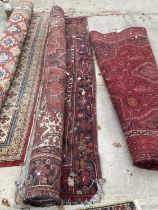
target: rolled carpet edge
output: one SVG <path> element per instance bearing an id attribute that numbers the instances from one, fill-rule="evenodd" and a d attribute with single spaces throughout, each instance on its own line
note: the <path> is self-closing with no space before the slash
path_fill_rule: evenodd
<path id="1" fill-rule="evenodd" d="M 158 146 L 157 144 L 158 140 L 158 136 L 150 136 L 152 137 L 146 136 L 132 136 L 134 137 L 129 137 L 127 140 L 127 145 L 128 143 L 129 150 L 132 156 L 133 161 L 133 165 L 134 165 L 141 168 L 152 170 L 158 170 Z M 156 148 L 157 152 L 155 154 L 155 150 Z M 157 145 L 157 148 L 154 146 Z"/>
<path id="2" fill-rule="evenodd" d="M 28 204 L 33 206 L 37 206 L 44 207 L 55 205 L 60 205 L 61 203 L 61 199 L 54 196 L 49 195 L 47 196 L 41 195 L 38 195 L 24 199 L 24 204 Z"/>

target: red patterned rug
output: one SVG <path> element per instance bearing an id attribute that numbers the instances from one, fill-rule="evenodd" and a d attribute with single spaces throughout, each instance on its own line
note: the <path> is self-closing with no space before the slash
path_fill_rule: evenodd
<path id="1" fill-rule="evenodd" d="M 33 4 L 29 1 L 20 1 L 15 7 L 15 8 L 0 38 L 0 109 L 6 97 L 12 80 L 15 74 L 17 65 L 19 60 L 26 35 L 27 35 L 29 24 L 31 17 L 33 8 Z"/>
<path id="2" fill-rule="evenodd" d="M 96 115 L 96 103 L 95 98 L 96 90 L 95 71 L 92 58 L 93 54 L 89 42 L 89 33 L 87 29 L 87 18 L 83 17 L 84 18 L 76 18 L 66 19 L 66 30 L 67 52 L 67 69 L 68 73 L 67 88 L 65 107 L 65 128 L 63 144 L 62 168 L 61 187 L 61 197 L 64 202 L 69 203 L 81 203 L 92 198 L 97 192 L 97 182 L 100 178 L 100 168 L 97 145 Z"/>
<path id="3" fill-rule="evenodd" d="M 89 43 L 89 39 L 87 27 L 87 18 L 66 19 L 66 33 L 65 30 L 65 23 L 64 12 L 58 7 L 53 7 L 50 15 L 50 19 L 43 77 L 43 89 L 40 104 L 39 113 L 36 122 L 35 134 L 26 187 L 24 202 L 30 204 L 37 206 L 43 206 L 57 204 L 74 204 L 86 202 L 93 198 L 98 193 L 98 181 L 101 177 L 100 173 L 97 143 L 96 120 L 95 93 L 95 74 L 92 56 L 92 52 Z M 66 89 L 66 99 L 65 96 L 65 87 Z"/>
<path id="4" fill-rule="evenodd" d="M 45 31 L 47 30 L 48 22 L 48 14 L 43 13 L 43 14 L 37 13 L 32 15 L 30 24 L 28 32 L 26 36 L 25 42 L 15 74 L 10 87 L 7 93 L 7 96 L 1 108 L 0 117 L 0 167 L 13 166 L 21 165 L 24 161 L 31 130 L 32 128 L 35 107 L 39 89 L 42 71 L 44 50 L 46 35 Z M 19 33 L 19 29 L 17 25 L 12 24 L 11 26 L 9 25 L 6 30 L 9 30 L 11 34 L 17 37 L 20 37 Z M 10 70 L 14 67 L 11 65 L 12 61 L 10 60 L 4 65 L 11 66 Z M 11 43 L 11 39 L 10 42 L 4 42 L 10 44 Z M 4 80 L 5 85 L 7 80 Z M 18 23 L 22 25 L 22 22 Z M 10 51 L 12 48 L 10 46 Z"/>
<path id="5" fill-rule="evenodd" d="M 158 169 L 158 71 L 155 60 L 148 38 L 146 30 L 140 27 L 127 28 L 121 32 L 117 33 L 102 34 L 98 32 L 94 31 L 90 33 L 91 41 L 93 45 L 98 63 L 103 77 L 108 89 L 114 106 L 117 112 L 126 138 L 128 146 L 132 156 L 134 165 L 148 169 Z"/>
<path id="6" fill-rule="evenodd" d="M 60 204 L 60 178 L 61 174 L 62 154 L 62 146 L 64 123 L 64 112 L 65 92 L 66 70 L 66 51 L 65 28 L 64 12 L 58 7 L 54 7 L 51 12 L 49 25 L 45 60 L 43 72 L 43 88 L 41 96 L 38 116 L 36 120 L 36 124 L 35 133 L 32 152 L 30 162 L 30 164 L 25 197 L 25 202 L 34 205 L 41 206 L 48 205 L 52 203 Z"/>

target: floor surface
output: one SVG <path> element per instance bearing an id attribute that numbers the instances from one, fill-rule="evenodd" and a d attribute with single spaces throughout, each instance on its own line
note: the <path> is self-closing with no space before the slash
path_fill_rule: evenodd
<path id="1" fill-rule="evenodd" d="M 96 67 L 97 87 L 97 109 L 98 131 L 98 142 L 103 176 L 106 180 L 104 187 L 105 194 L 101 202 L 106 204 L 129 200 L 139 200 L 143 210 L 158 210 L 158 172 L 141 169 L 133 166 L 129 152 L 117 117 L 110 100 L 108 93 L 101 76 L 100 76 L 97 64 L 95 63 Z M 146 27 L 151 44 L 158 65 L 158 5 L 157 0 L 131 0 L 127 1 L 123 0 L 56 0 L 34 0 L 35 11 L 49 11 L 52 4 L 56 4 L 60 6 L 64 9 L 67 16 L 81 16 L 85 15 L 88 16 L 89 30 L 96 30 L 102 32 L 118 31 L 131 26 L 141 26 Z M 15 204 L 15 197 L 16 187 L 15 182 L 21 178 L 24 175 L 27 168 L 27 163 L 26 166 L 22 167 L 0 168 L 0 209 L 23 209 L 28 210 L 43 209 L 45 208 L 21 207 L 17 207 Z M 0 33 L 5 25 L 6 21 L 5 12 L 2 3 L 0 3 Z M 45 209 L 51 210 L 56 209 L 74 210 L 79 207 L 74 206 L 67 206 L 62 208 L 50 207 Z M 11 2 L 14 6 L 16 0 L 11 0 Z M 8 203 L 3 201 L 7 198 Z M 118 142 L 120 147 L 116 146 Z"/>

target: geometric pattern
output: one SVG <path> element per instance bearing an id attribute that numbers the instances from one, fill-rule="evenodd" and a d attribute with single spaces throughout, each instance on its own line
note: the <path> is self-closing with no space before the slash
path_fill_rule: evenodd
<path id="1" fill-rule="evenodd" d="M 29 24 L 30 21 L 33 8 L 33 4 L 29 1 L 20 1 L 16 6 L 0 38 L 0 110 L 1 108 L 8 91 L 12 80 L 15 74 L 16 68 L 18 64 L 25 37 L 27 33 Z"/>
<path id="2" fill-rule="evenodd" d="M 35 107 L 42 73 L 43 57 L 46 35 L 45 31 L 47 30 L 48 20 L 48 14 L 34 13 L 32 16 L 28 33 L 27 34 L 19 62 L 13 79 L 10 87 L 8 91 L 7 96 L 1 108 L 0 119 L 0 167 L 20 165 L 24 162 L 27 147 L 29 139 L 33 121 Z M 0 67 L 0 83 L 2 84 L 4 76 L 6 78 L 10 76 L 9 72 L 12 71 L 12 61 L 7 66 L 7 71 Z M 10 44 L 15 42 L 8 36 L 10 38 L 5 38 L 3 42 L 6 46 Z M 1 53 L 1 62 L 5 60 L 8 54 L 4 53 L 5 54 Z M 8 29 L 15 33 L 16 28 L 14 25 Z M 6 79 L 4 84 L 6 85 Z"/>
<path id="3" fill-rule="evenodd" d="M 126 139 L 130 151 L 132 156 L 134 165 L 144 168 L 158 170 L 158 93 L 158 71 L 153 53 L 148 38 L 146 29 L 141 27 L 133 27 L 124 30 L 118 33 L 101 34 L 101 33 L 94 31 L 90 32 L 91 41 L 94 47 L 96 56 L 100 69 L 114 106 L 118 114 Z"/>

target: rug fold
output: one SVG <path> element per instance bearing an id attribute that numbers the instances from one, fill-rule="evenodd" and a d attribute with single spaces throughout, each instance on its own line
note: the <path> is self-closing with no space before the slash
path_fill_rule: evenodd
<path id="1" fill-rule="evenodd" d="M 10 85 L 15 74 L 16 70 L 23 46 L 26 35 L 27 35 L 29 24 L 31 17 L 33 8 L 33 4 L 29 1 L 20 1 L 15 7 L 15 8 L 3 32 L 0 37 L 0 110 L 7 95 Z"/>
<path id="2" fill-rule="evenodd" d="M 91 39 L 95 52 L 98 64 L 112 100 L 114 107 L 118 114 L 126 139 L 130 151 L 132 156 L 134 165 L 144 168 L 158 170 L 158 97 L 158 71 L 153 53 L 151 48 L 146 29 L 141 27 L 133 27 L 124 30 L 118 33 L 117 32 L 106 34 L 102 34 L 93 30 L 90 34 Z"/>

